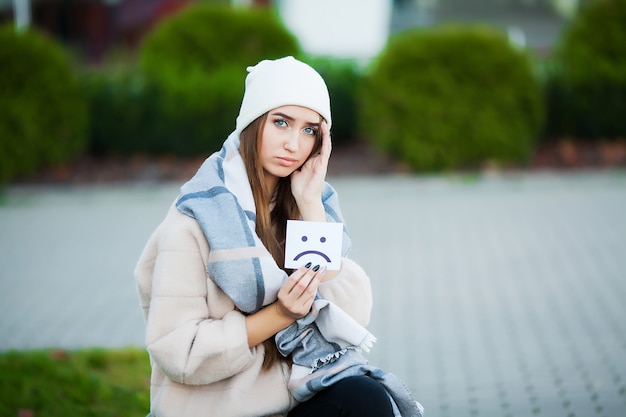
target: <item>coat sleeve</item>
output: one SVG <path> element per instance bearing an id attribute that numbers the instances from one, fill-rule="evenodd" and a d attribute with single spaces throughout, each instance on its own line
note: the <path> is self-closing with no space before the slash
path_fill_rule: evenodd
<path id="1" fill-rule="evenodd" d="M 255 350 L 248 347 L 247 335 L 244 316 L 234 309 L 219 318 L 212 318 L 207 293 L 209 285 L 201 248 L 207 242 L 190 223 L 187 228 L 180 225 L 195 221 L 179 213 L 169 213 L 177 218 L 175 224 L 162 223 L 148 243 L 136 269 L 136 275 L 147 325 L 146 344 L 153 363 L 172 381 L 190 385 L 204 385 L 230 377 L 242 371 L 254 360 Z"/>
<path id="2" fill-rule="evenodd" d="M 372 292 L 369 278 L 363 269 L 355 262 L 348 258 L 343 258 L 340 272 L 333 278 L 320 284 L 319 291 L 322 296 L 340 307 L 360 324 L 365 326 L 369 323 L 372 306 Z"/>

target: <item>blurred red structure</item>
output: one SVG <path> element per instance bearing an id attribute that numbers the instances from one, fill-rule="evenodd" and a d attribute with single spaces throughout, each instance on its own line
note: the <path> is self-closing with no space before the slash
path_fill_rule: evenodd
<path id="1" fill-rule="evenodd" d="M 58 39 L 84 61 L 93 64 L 99 63 L 109 50 L 117 48 L 133 51 L 137 48 L 146 32 L 156 23 L 176 13 L 197 0 L 121 0 L 117 1 L 95 0 L 31 0 L 32 25 Z M 13 21 L 12 2 L 0 2 L 0 22 Z M 250 3 L 256 6 L 267 7 L 271 5 L 271 0 L 255 0 Z"/>

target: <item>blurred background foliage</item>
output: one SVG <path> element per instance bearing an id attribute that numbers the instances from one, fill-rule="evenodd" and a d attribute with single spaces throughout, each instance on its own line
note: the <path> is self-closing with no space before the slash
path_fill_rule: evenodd
<path id="1" fill-rule="evenodd" d="M 0 25 L 0 183 L 18 175 L 28 173 L 46 165 L 60 163 L 72 158 L 84 150 L 88 139 L 88 123 L 87 100 L 77 78 L 73 60 L 59 43 L 35 31 L 20 34 L 16 34 L 12 24 Z"/>
<path id="2" fill-rule="evenodd" d="M 626 16 L 626 0 L 592 0 L 569 21 L 551 56 L 539 56 L 511 43 L 499 28 L 462 24 L 408 29 L 391 36 L 385 49 L 366 67 L 350 60 L 306 55 L 272 8 L 229 7 L 218 2 L 196 2 L 158 22 L 147 34 L 134 54 L 113 50 L 100 66 L 80 65 L 60 43 L 32 29 L 17 35 L 10 24 L 0 30 L 0 180 L 4 182 L 50 165 L 66 162 L 84 153 L 95 156 L 144 154 L 186 156 L 206 155 L 217 149 L 234 126 L 243 91 L 246 67 L 266 58 L 293 55 L 313 65 L 327 80 L 333 105 L 333 137 L 337 147 L 357 139 L 368 141 L 419 171 L 474 169 L 488 162 L 524 164 L 540 144 L 559 137 L 615 139 L 626 137 Z"/>
<path id="3" fill-rule="evenodd" d="M 198 4 L 184 9 L 149 32 L 140 47 L 137 65 L 91 73 L 85 77 L 92 104 L 90 108 L 92 149 L 96 154 L 142 152 L 151 154 L 170 153 L 181 156 L 198 155 L 218 150 L 226 136 L 232 131 L 243 93 L 246 67 L 263 59 L 299 54 L 299 47 L 294 36 L 286 30 L 276 15 L 268 9 L 237 9 L 211 4 Z"/>
<path id="4" fill-rule="evenodd" d="M 589 3 L 565 29 L 555 49 L 554 54 L 547 67 L 544 82 L 546 86 L 549 121 L 546 132 L 551 135 L 568 135 L 589 139 L 605 138 L 612 139 L 626 137 L 626 65 L 626 0 L 598 0 Z"/>
<path id="5" fill-rule="evenodd" d="M 106 417 L 121 416 L 145 416 L 149 406 L 149 385 L 150 365 L 147 352 L 143 349 L 129 348 L 111 350 L 91 348 L 74 351 L 55 350 L 12 351 L 0 353 L 0 416 L 45 416 L 54 417 L 77 416 Z"/>
<path id="6" fill-rule="evenodd" d="M 530 156 L 542 125 L 543 113 L 541 88 L 534 75 L 530 57 L 510 43 L 505 34 L 487 26 L 447 25 L 434 28 L 409 30 L 392 37 L 363 84 L 360 119 L 363 134 L 369 136 L 384 150 L 391 152 L 417 170 L 436 170 L 478 166 L 485 161 L 510 162 L 525 162 Z"/>

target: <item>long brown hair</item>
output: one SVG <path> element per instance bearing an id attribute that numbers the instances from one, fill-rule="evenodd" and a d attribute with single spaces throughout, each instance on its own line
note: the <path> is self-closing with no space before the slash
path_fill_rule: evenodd
<path id="1" fill-rule="evenodd" d="M 243 159 L 255 203 L 256 213 L 255 231 L 278 265 L 283 265 L 284 259 L 286 224 L 288 219 L 297 219 L 301 216 L 298 207 L 291 191 L 290 177 L 279 178 L 276 189 L 272 195 L 267 187 L 265 179 L 265 172 L 259 158 L 263 130 L 267 121 L 268 112 L 256 119 L 240 133 L 240 153 Z M 279 354 L 272 337 L 264 342 L 265 352 L 263 368 L 268 369 L 278 360 Z M 321 147 L 321 129 L 317 129 L 316 142 L 310 155 L 318 153 Z"/>

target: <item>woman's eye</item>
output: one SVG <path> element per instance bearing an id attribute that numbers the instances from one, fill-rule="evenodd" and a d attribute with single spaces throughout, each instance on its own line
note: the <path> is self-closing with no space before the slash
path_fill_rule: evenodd
<path id="1" fill-rule="evenodd" d="M 317 130 L 311 127 L 308 127 L 304 129 L 304 132 L 309 135 L 315 135 Z"/>
<path id="2" fill-rule="evenodd" d="M 278 119 L 274 121 L 275 125 L 279 127 L 283 127 L 287 126 L 287 122 L 285 120 L 281 119 Z"/>

